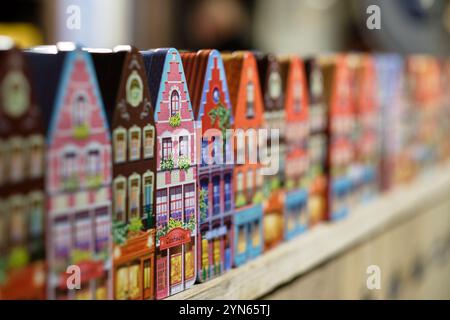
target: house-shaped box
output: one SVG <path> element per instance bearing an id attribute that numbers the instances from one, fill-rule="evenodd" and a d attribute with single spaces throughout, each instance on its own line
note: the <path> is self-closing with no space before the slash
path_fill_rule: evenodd
<path id="1" fill-rule="evenodd" d="M 128 46 L 119 46 L 112 52 L 90 51 L 92 55 L 111 130 L 112 148 L 112 196 L 112 221 L 113 243 L 112 257 L 113 267 L 112 277 L 113 281 L 113 299 L 154 299 L 155 241 L 155 204 L 154 200 L 156 167 L 156 131 L 154 123 L 154 112 L 151 101 L 143 59 L 139 51 L 135 48 Z"/>
<path id="2" fill-rule="evenodd" d="M 399 181 L 399 174 L 402 169 L 399 165 L 399 161 L 402 150 L 402 144 L 401 133 L 404 126 L 402 122 L 402 114 L 404 107 L 403 91 L 404 87 L 404 80 L 403 71 L 404 62 L 401 56 L 393 54 L 378 54 L 374 57 L 375 61 L 377 88 L 379 92 L 379 110 L 381 118 L 379 123 L 381 123 L 379 135 L 380 151 L 380 167 L 379 171 L 382 173 L 379 178 L 381 191 L 387 191 L 396 185 Z"/>
<path id="3" fill-rule="evenodd" d="M 201 50 L 195 53 L 181 53 L 196 124 L 198 165 L 198 177 L 197 181 L 199 193 L 198 200 L 198 214 L 197 277 L 199 281 L 204 281 L 223 273 L 232 267 L 234 237 L 233 222 L 234 203 L 233 188 L 233 163 L 225 161 L 231 156 L 230 144 L 226 140 L 226 130 L 230 129 L 233 124 L 232 110 L 224 67 L 220 53 L 215 50 Z"/>
<path id="4" fill-rule="evenodd" d="M 31 83 L 28 65 L 21 51 L 6 44 L 0 48 L 0 299 L 45 299 L 45 252 L 44 229 L 45 202 L 44 187 L 44 133 L 42 123 L 41 114 L 35 99 L 35 88 Z"/>
<path id="5" fill-rule="evenodd" d="M 308 58 L 305 62 L 305 66 L 308 89 L 309 115 L 309 136 L 308 140 L 309 162 L 309 172 L 308 215 L 309 224 L 314 225 L 326 218 L 327 185 L 328 167 L 327 168 L 328 147 L 327 124 L 328 118 L 326 105 L 324 99 L 322 71 L 315 58 Z"/>
<path id="6" fill-rule="evenodd" d="M 356 202 L 366 202 L 372 199 L 378 192 L 379 186 L 378 175 L 380 154 L 379 151 L 379 97 L 376 79 L 375 61 L 372 55 L 366 54 L 358 54 L 353 57 L 355 63 L 353 66 L 355 75 L 353 88 L 354 92 L 355 127 L 354 144 L 354 170 L 352 176 L 352 187 Z"/>
<path id="7" fill-rule="evenodd" d="M 37 88 L 38 100 L 43 113 L 46 130 L 46 179 L 47 209 L 46 224 L 48 277 L 47 284 L 47 295 L 49 299 L 107 299 L 111 297 L 110 265 L 111 237 L 110 196 L 111 172 L 111 144 L 108 125 L 91 55 L 80 49 L 65 44 L 64 51 L 57 50 L 55 46 L 36 48 L 26 53 L 32 69 L 34 84 Z M 76 289 L 77 281 L 73 280 L 80 275 L 80 289 Z"/>
<path id="8" fill-rule="evenodd" d="M 285 93 L 284 106 L 286 114 L 286 150 L 285 177 L 286 181 L 285 186 L 286 192 L 284 226 L 284 235 L 285 239 L 290 239 L 307 229 L 308 223 L 307 205 L 308 197 L 308 173 L 309 155 L 308 148 L 309 126 L 309 111 L 308 92 L 304 64 L 303 60 L 296 56 L 292 55 L 280 59 L 282 68 L 282 72 L 285 85 Z"/>
<path id="9" fill-rule="evenodd" d="M 234 159 L 235 163 L 233 177 L 235 199 L 234 228 L 234 265 L 239 266 L 261 254 L 263 246 L 263 216 L 262 203 L 263 199 L 262 190 L 264 177 L 261 172 L 261 165 L 255 157 L 258 151 L 258 130 L 264 128 L 263 100 L 260 88 L 256 59 L 250 51 L 239 51 L 231 53 L 223 53 L 222 57 L 224 62 L 234 119 L 233 149 L 236 155 Z"/>
<path id="10" fill-rule="evenodd" d="M 327 191 L 328 196 L 327 205 L 327 219 L 334 220 L 341 219 L 348 215 L 350 209 L 350 205 L 352 193 L 352 185 L 350 175 L 350 169 L 353 162 L 354 106 L 354 100 L 352 94 L 352 90 L 353 74 L 350 67 L 347 54 L 335 54 L 337 55 L 323 56 L 318 58 L 322 69 L 324 82 L 324 93 L 328 111 L 328 122 L 327 134 L 328 132 L 329 149 L 327 163 L 328 168 Z"/>
<path id="11" fill-rule="evenodd" d="M 255 55 L 258 66 L 259 81 L 263 97 L 264 117 L 265 128 L 268 132 L 267 147 L 269 151 L 272 145 L 270 130 L 278 130 L 279 134 L 278 139 L 278 154 L 273 156 L 277 156 L 279 160 L 278 171 L 276 174 L 268 175 L 264 175 L 263 193 L 264 197 L 263 206 L 263 219 L 264 251 L 274 247 L 284 239 L 284 220 L 285 194 L 284 190 L 285 178 L 284 174 L 285 162 L 285 116 L 283 87 L 280 65 L 275 55 L 256 52 Z"/>
<path id="12" fill-rule="evenodd" d="M 150 92 L 151 102 L 154 108 L 154 117 L 157 135 L 156 165 L 157 169 L 156 186 L 156 298 L 161 299 L 184 290 L 192 286 L 196 279 L 197 191 L 196 186 L 197 178 L 195 121 L 181 59 L 178 50 L 171 48 L 151 50 L 142 52 L 146 69 Z"/>

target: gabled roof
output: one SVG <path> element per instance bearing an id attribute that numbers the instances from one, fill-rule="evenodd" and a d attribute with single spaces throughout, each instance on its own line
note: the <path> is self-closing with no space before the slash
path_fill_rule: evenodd
<path id="1" fill-rule="evenodd" d="M 48 144 L 51 143 L 60 111 L 60 109 L 63 105 L 63 100 L 73 66 L 76 58 L 80 57 L 85 60 L 88 73 L 90 74 L 93 87 L 93 91 L 97 99 L 98 104 L 100 108 L 100 113 L 103 118 L 106 128 L 109 129 L 108 122 L 99 88 L 91 55 L 87 52 L 82 50 L 79 46 L 75 50 L 67 51 L 46 52 L 30 50 L 25 52 L 32 74 L 33 84 L 37 90 L 37 98 L 42 111 Z"/>
<path id="2" fill-rule="evenodd" d="M 105 107 L 105 111 L 111 128 L 112 124 L 117 100 L 126 58 L 128 52 L 124 51 L 120 51 L 118 52 L 103 53 L 97 52 L 91 52 L 93 59 L 99 85 L 100 90 L 102 94 Z"/>
<path id="3" fill-rule="evenodd" d="M 245 57 L 245 51 L 236 51 L 231 53 L 223 53 L 222 58 L 224 63 L 227 80 L 228 87 L 231 100 L 233 114 L 235 113 L 237 104 L 237 100 L 242 78 L 242 70 Z"/>
<path id="4" fill-rule="evenodd" d="M 155 122 L 158 121 L 158 114 L 160 110 L 160 106 L 157 102 L 162 98 L 162 93 L 165 87 L 161 86 L 161 82 L 166 76 L 170 67 L 170 58 L 167 60 L 167 56 L 174 55 L 179 63 L 179 70 L 182 74 L 182 78 L 184 78 L 184 90 L 186 93 L 192 120 L 194 116 L 190 99 L 189 92 L 180 55 L 175 48 L 162 48 L 160 49 L 156 49 L 145 51 L 141 51 L 145 65 L 147 78 L 151 97 L 151 102 L 154 107 L 154 118 Z"/>

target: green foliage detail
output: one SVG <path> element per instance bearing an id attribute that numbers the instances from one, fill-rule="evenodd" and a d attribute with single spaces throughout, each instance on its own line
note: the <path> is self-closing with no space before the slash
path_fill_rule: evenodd
<path id="1" fill-rule="evenodd" d="M 120 245 L 124 244 L 125 243 L 127 239 L 128 229 L 128 225 L 123 222 L 119 221 L 114 221 L 113 224 L 112 228 L 113 234 L 113 240 L 115 244 Z"/>
<path id="2" fill-rule="evenodd" d="M 169 171 L 173 170 L 174 166 L 174 162 L 171 156 L 167 159 L 163 159 L 161 160 L 161 164 L 160 166 L 162 171 Z"/>
<path id="3" fill-rule="evenodd" d="M 247 203 L 245 196 L 241 193 L 236 196 L 235 205 L 235 207 L 238 208 L 246 205 L 246 201 Z"/>
<path id="4" fill-rule="evenodd" d="M 178 168 L 183 170 L 186 171 L 190 168 L 191 164 L 191 162 L 188 156 L 179 156 L 178 163 Z"/>
<path id="5" fill-rule="evenodd" d="M 199 196 L 199 207 L 201 220 L 205 220 L 207 216 L 207 212 L 208 208 L 206 203 L 206 199 L 207 191 L 208 190 L 200 189 Z"/>
<path id="6" fill-rule="evenodd" d="M 131 218 L 128 227 L 128 232 L 132 234 L 135 234 L 140 232 L 143 228 L 143 224 L 140 218 L 138 217 L 133 217 L 135 218 Z"/>
<path id="7" fill-rule="evenodd" d="M 230 126 L 230 110 L 223 105 L 220 101 L 219 102 L 216 107 L 211 110 L 208 114 L 210 117 L 211 121 L 214 126 L 215 123 L 217 119 L 218 121 L 218 125 L 221 131 L 222 131 L 223 137 L 225 137 L 225 132 Z"/>
<path id="8" fill-rule="evenodd" d="M 254 195 L 252 199 L 252 203 L 255 204 L 261 204 L 263 202 L 264 196 L 263 198 L 263 193 L 261 191 L 257 191 Z"/>
<path id="9" fill-rule="evenodd" d="M 169 125 L 172 127 L 179 127 L 181 123 L 181 117 L 179 112 L 177 112 L 169 118 Z"/>
<path id="10" fill-rule="evenodd" d="M 73 134 L 74 138 L 81 140 L 88 138 L 89 136 L 90 131 L 88 125 L 86 124 L 82 124 L 77 126 L 73 128 Z"/>
<path id="11" fill-rule="evenodd" d="M 15 247 L 17 248 L 13 248 L 9 256 L 8 267 L 10 269 L 21 268 L 27 265 L 29 261 L 29 255 L 25 247 Z"/>

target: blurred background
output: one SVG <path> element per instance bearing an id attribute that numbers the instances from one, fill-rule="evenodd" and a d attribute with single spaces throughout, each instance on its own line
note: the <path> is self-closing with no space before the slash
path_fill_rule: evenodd
<path id="1" fill-rule="evenodd" d="M 214 48 L 223 50 L 240 49 L 258 49 L 279 53 L 293 52 L 306 55 L 331 51 L 352 50 L 390 51 L 405 53 L 417 53 L 450 54 L 450 0 L 254 0 L 41 0 L 16 0 L 3 3 L 0 15 L 0 33 L 12 36 L 24 46 L 61 41 L 76 41 L 91 47 L 112 47 L 118 44 L 133 44 L 142 49 L 171 46 L 183 49 Z M 381 30 L 370 30 L 365 26 L 369 15 L 366 11 L 368 6 L 375 4 L 380 7 Z"/>

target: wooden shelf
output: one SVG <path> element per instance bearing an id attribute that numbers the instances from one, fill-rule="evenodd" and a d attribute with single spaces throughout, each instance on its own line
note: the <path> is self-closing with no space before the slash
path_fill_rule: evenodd
<path id="1" fill-rule="evenodd" d="M 399 188 L 381 196 L 369 204 L 354 209 L 347 219 L 334 223 L 324 223 L 288 242 L 284 243 L 252 261 L 217 278 L 202 284 L 196 285 L 191 289 L 173 296 L 168 299 L 257 299 L 267 294 L 276 288 L 285 284 L 360 243 L 413 215 L 432 207 L 450 197 L 450 165 L 446 164 L 435 168 L 418 178 L 413 183 Z"/>

